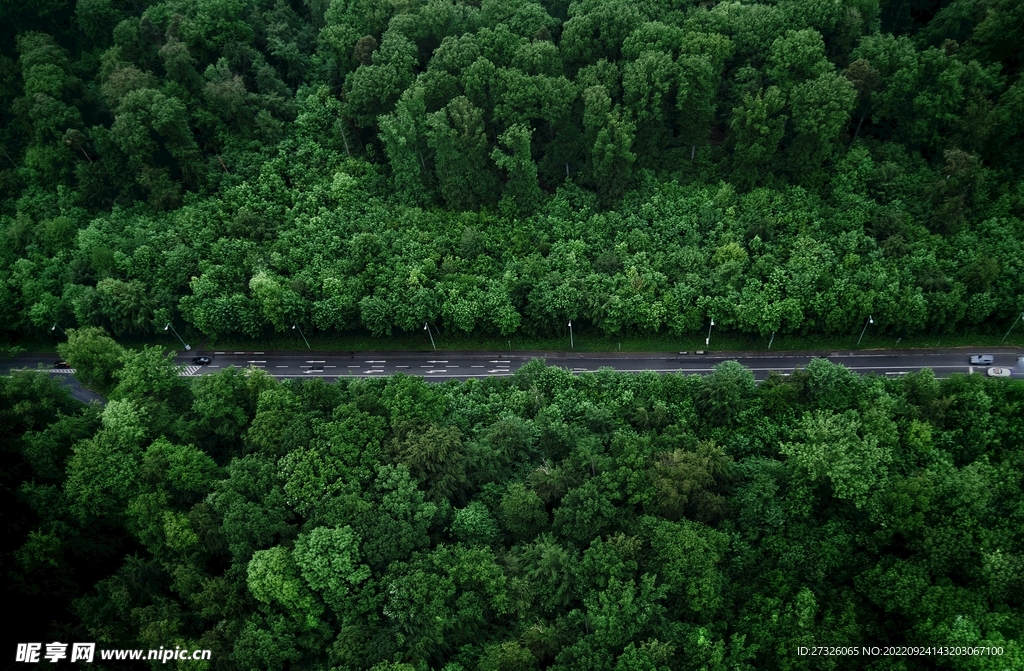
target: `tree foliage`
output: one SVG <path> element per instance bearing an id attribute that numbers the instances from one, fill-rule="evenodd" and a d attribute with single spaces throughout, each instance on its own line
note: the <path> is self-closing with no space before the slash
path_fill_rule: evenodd
<path id="1" fill-rule="evenodd" d="M 37 8 L 25 1 L 4 4 L 5 38 L 0 39 L 0 319 L 5 337 L 42 336 L 53 326 L 105 329 L 115 337 L 150 335 L 172 320 L 190 336 L 261 338 L 300 325 L 308 335 L 363 331 L 382 338 L 431 326 L 484 336 L 549 336 L 571 317 L 579 329 L 611 334 L 697 334 L 709 320 L 744 334 L 852 334 L 872 314 L 875 336 L 1003 330 L 1022 312 L 1024 84 L 1016 41 L 1021 10 L 1010 0 L 935 2 L 597 2 L 370 2 L 362 0 L 163 0 L 132 4 L 117 0 L 86 0 Z"/>
<path id="2" fill-rule="evenodd" d="M 827 639 L 851 646 L 927 646 L 938 636 L 960 646 L 995 646 L 1003 655 L 971 658 L 1014 667 L 1021 658 L 1021 489 L 1022 383 L 960 374 L 939 381 L 929 370 L 900 378 L 860 377 L 822 358 L 791 375 L 756 384 L 734 361 L 705 378 L 604 373 L 578 377 L 536 361 L 509 378 L 431 386 L 407 376 L 364 380 L 275 380 L 226 370 L 190 381 L 150 350 L 129 351 L 106 408 L 78 406 L 49 377 L 27 372 L 0 378 L 0 418 L 10 430 L 3 437 L 5 515 L 13 546 L 2 558 L 13 580 L 5 588 L 14 603 L 41 599 L 55 608 L 24 627 L 77 629 L 103 647 L 153 648 L 169 635 L 177 646 L 211 648 L 218 668 L 282 668 L 592 669 L 792 668 L 793 649 Z M 963 656 L 905 658 L 906 669 L 960 668 Z M 843 668 L 874 668 L 876 658 L 846 657 Z M 170 408 L 195 408 L 168 422 Z"/>

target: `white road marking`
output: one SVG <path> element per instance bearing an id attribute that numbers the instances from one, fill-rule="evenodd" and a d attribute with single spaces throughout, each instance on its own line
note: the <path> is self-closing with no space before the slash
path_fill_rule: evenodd
<path id="1" fill-rule="evenodd" d="M 223 351 L 216 351 L 215 354 L 225 354 L 225 352 Z"/>
<path id="2" fill-rule="evenodd" d="M 321 360 L 307 360 L 306 363 L 325 363 L 325 361 Z"/>
<path id="3" fill-rule="evenodd" d="M 399 365 L 395 367 L 398 368 L 409 368 L 409 366 L 407 365 Z"/>
<path id="4" fill-rule="evenodd" d="M 264 360 L 250 360 L 246 362 L 254 364 L 257 363 L 266 363 L 266 361 Z"/>
<path id="5" fill-rule="evenodd" d="M 470 367 L 475 368 L 484 368 L 484 366 L 482 365 L 473 365 Z"/>
<path id="6" fill-rule="evenodd" d="M 365 363 L 373 364 L 376 363 L 386 363 L 386 360 L 366 360 Z"/>
<path id="7" fill-rule="evenodd" d="M 278 368 L 287 368 L 290 366 L 284 365 L 279 365 L 275 367 Z"/>

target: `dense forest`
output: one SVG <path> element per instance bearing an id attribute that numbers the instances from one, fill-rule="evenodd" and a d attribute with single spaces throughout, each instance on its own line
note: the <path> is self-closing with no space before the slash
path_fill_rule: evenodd
<path id="1" fill-rule="evenodd" d="M 10 338 L 45 334 L 53 325 L 105 328 L 114 335 L 148 336 L 168 322 L 213 337 L 265 337 L 298 324 L 308 332 L 394 334 L 432 323 L 457 332 L 536 336 L 561 328 L 567 317 L 603 334 L 698 332 L 709 318 L 738 333 L 850 334 L 872 313 L 879 331 L 904 335 L 1004 328 L 1024 307 L 1024 83 L 1021 79 L 1024 5 L 1017 0 L 779 0 L 728 2 L 685 0 L 157 0 L 4 0 L 0 7 L 0 322 Z"/>
<path id="2" fill-rule="evenodd" d="M 6 630 L 16 640 L 98 641 L 100 647 L 211 649 L 212 662 L 177 668 L 414 671 L 664 671 L 1022 669 L 1024 665 L 1024 382 L 958 374 L 938 381 L 929 370 L 897 378 L 860 376 L 820 358 L 788 378 L 776 375 L 759 384 L 736 362 L 721 363 L 710 376 L 599 373 L 578 375 L 534 361 L 510 377 L 430 384 L 416 377 L 278 382 L 261 371 L 230 369 L 196 378 L 179 377 L 173 362 L 156 346 L 108 358 L 106 407 L 82 406 L 48 375 L 25 371 L 0 379 L 5 542 L 3 603 L 20 618 Z M 909 645 L 994 646 L 999 656 L 807 658 L 796 650 L 813 645 L 862 646 Z"/>

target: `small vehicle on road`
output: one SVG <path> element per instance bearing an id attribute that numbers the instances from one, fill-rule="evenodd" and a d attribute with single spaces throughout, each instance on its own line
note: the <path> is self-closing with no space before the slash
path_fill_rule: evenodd
<path id="1" fill-rule="evenodd" d="M 65 361 L 61 360 L 54 363 L 52 367 L 54 369 L 68 369 L 72 367 Z"/>
<path id="2" fill-rule="evenodd" d="M 994 359 L 992 355 L 974 355 L 970 357 L 970 363 L 974 365 L 991 365 Z"/>
<path id="3" fill-rule="evenodd" d="M 1010 377 L 1011 373 L 1010 369 L 997 367 L 987 369 L 987 375 L 991 377 Z"/>
<path id="4" fill-rule="evenodd" d="M 209 365 L 211 362 L 211 358 L 206 356 L 198 356 L 192 358 L 192 363 L 198 365 Z"/>

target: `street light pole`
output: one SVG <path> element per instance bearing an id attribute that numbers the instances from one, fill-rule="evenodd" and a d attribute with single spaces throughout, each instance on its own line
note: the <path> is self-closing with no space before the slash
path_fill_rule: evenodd
<path id="1" fill-rule="evenodd" d="M 176 336 L 181 342 L 187 352 L 191 349 L 190 345 L 186 344 L 184 340 L 181 337 L 176 331 L 170 323 L 166 323 L 164 330 L 166 332 L 169 328 Z"/>
<path id="2" fill-rule="evenodd" d="M 570 333 L 570 339 L 571 349 L 574 349 L 574 344 L 572 328 L 572 324 L 571 319 L 568 323 L 568 325 Z"/>
<path id="3" fill-rule="evenodd" d="M 298 330 L 304 341 L 307 346 L 307 349 L 311 350 L 311 348 L 301 329 L 302 328 L 297 327 L 297 325 L 293 325 L 291 330 Z"/>
<path id="4" fill-rule="evenodd" d="M 865 324 L 859 339 L 858 338 L 857 346 L 859 347 L 860 344 L 865 332 L 868 325 L 873 323 L 873 317 L 869 314 L 869 319 Z"/>
<path id="5" fill-rule="evenodd" d="M 62 334 L 66 336 L 66 332 L 55 323 L 51 328 L 51 332 L 53 332 L 56 328 L 56 330 L 60 330 Z"/>
<path id="6" fill-rule="evenodd" d="M 768 346 L 768 350 L 770 350 L 774 339 L 775 334 L 774 330 L 773 332 Z"/>
<path id="7" fill-rule="evenodd" d="M 431 331 L 430 330 L 426 321 L 424 325 L 424 331 L 425 329 L 428 333 L 433 348 L 436 352 L 436 346 L 433 340 Z"/>
<path id="8" fill-rule="evenodd" d="M 713 317 L 710 321 L 709 330 L 708 335 L 706 339 L 706 346 L 709 346 L 712 327 L 714 326 L 714 322 Z"/>
<path id="9" fill-rule="evenodd" d="M 1014 322 L 1009 329 L 1004 337 L 1000 342 L 1005 342 L 1010 333 L 1015 326 L 1018 321 L 1024 319 L 1024 312 Z"/>

